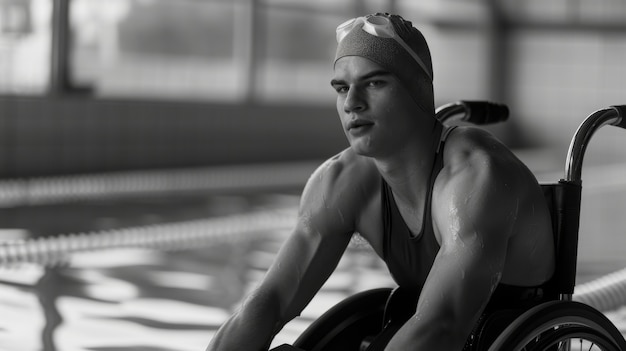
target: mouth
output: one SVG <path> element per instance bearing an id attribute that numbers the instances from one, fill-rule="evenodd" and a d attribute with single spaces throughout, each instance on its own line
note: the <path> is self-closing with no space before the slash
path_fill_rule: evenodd
<path id="1" fill-rule="evenodd" d="M 357 119 L 356 120 L 352 120 L 348 123 L 347 128 L 348 131 L 353 131 L 365 129 L 371 126 L 375 123 L 369 121 Z"/>

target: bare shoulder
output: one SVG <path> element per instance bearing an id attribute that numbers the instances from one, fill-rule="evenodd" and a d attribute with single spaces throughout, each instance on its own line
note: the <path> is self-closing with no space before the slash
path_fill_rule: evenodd
<path id="1" fill-rule="evenodd" d="M 325 225 L 332 226 L 329 230 L 355 230 L 355 222 L 362 211 L 363 204 L 367 203 L 379 181 L 378 174 L 374 164 L 367 158 L 356 154 L 349 148 L 327 160 L 314 171 L 307 182 L 302 195 L 300 206 L 300 216 L 311 216 L 320 217 Z"/>
<path id="2" fill-rule="evenodd" d="M 486 131 L 475 127 L 459 127 L 454 130 L 446 141 L 446 146 L 444 152 L 444 163 L 448 176 L 471 176 L 480 175 L 485 176 L 475 180 L 493 182 L 499 179 L 512 185 L 525 182 L 536 183 L 535 178 L 525 165 L 515 155 L 512 151 L 493 135 Z"/>
<path id="3" fill-rule="evenodd" d="M 472 127 L 461 127 L 454 130 L 446 141 L 444 152 L 444 167 L 436 180 L 433 201 L 440 213 L 449 213 L 453 210 L 472 223 L 465 223 L 472 226 L 489 226 L 498 227 L 498 232 L 502 232 L 504 224 L 511 230 L 521 206 L 528 202 L 529 192 L 535 196 L 539 190 L 535 177 L 521 161 L 498 139 L 486 131 Z M 443 221 L 450 218 L 439 218 Z"/>
<path id="4" fill-rule="evenodd" d="M 304 195 L 311 195 L 310 191 L 317 193 L 325 193 L 333 198 L 336 197 L 343 197 L 346 193 L 351 194 L 360 188 L 366 186 L 376 178 L 377 171 L 374 163 L 369 158 L 358 155 L 348 148 L 322 163 L 312 174 L 308 180 L 304 191 Z M 340 195 L 338 191 L 345 193 Z"/>

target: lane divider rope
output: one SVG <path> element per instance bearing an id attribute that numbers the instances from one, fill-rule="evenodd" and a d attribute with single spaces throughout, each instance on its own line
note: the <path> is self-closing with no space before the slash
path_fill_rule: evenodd
<path id="1" fill-rule="evenodd" d="M 271 164 L 219 166 L 177 169 L 132 171 L 41 177 L 4 179 L 0 180 L 0 208 L 35 205 L 64 203 L 76 201 L 109 199 L 150 195 L 187 193 L 192 192 L 243 192 L 256 189 L 272 189 L 301 188 L 315 168 L 318 162 L 292 162 Z"/>
<path id="2" fill-rule="evenodd" d="M 594 280 L 576 286 L 573 298 L 575 300 L 592 306 L 600 311 L 611 311 L 626 305 L 626 267 L 624 269 L 608 274 Z"/>
<path id="3" fill-rule="evenodd" d="M 280 209 L 278 210 L 267 210 L 250 213 L 182 222 L 132 227 L 96 232 L 70 234 L 0 242 L 0 266 L 11 266 L 26 263 L 32 263 L 47 266 L 53 266 L 67 263 L 68 256 L 74 253 L 117 248 L 142 248 L 169 251 L 200 248 L 220 244 L 235 243 L 253 239 L 259 239 L 278 236 L 282 231 L 294 228 L 296 215 L 295 210 L 291 209 Z"/>

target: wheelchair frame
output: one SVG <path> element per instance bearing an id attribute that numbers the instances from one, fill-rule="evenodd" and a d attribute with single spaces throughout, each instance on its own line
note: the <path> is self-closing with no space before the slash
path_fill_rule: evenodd
<path id="1" fill-rule="evenodd" d="M 588 305 L 572 301 L 576 278 L 582 182 L 581 173 L 585 151 L 594 133 L 603 126 L 611 125 L 626 129 L 626 104 L 599 110 L 590 115 L 580 124 L 571 141 L 567 153 L 564 178 L 555 183 L 541 184 L 552 218 L 555 241 L 556 266 L 554 276 L 558 300 L 543 303 L 525 312 L 518 317 L 485 347 L 479 342 L 476 350 L 501 351 L 532 350 L 563 350 L 558 345 L 564 346 L 567 351 L 570 345 L 567 339 L 576 335 L 583 336 L 606 350 L 626 350 L 626 341 L 616 327 L 600 312 Z M 292 346 L 284 345 L 273 350 L 304 350 L 308 351 L 360 349 L 371 351 L 369 347 L 358 346 L 362 342 L 354 338 L 359 334 L 361 339 L 382 328 L 386 305 L 390 299 L 391 289 L 373 289 L 353 295 L 333 307 L 310 325 L 300 336 Z M 435 114 L 440 121 L 463 121 L 478 125 L 488 124 L 507 120 L 509 112 L 507 106 L 483 101 L 460 101 L 439 107 Z"/>

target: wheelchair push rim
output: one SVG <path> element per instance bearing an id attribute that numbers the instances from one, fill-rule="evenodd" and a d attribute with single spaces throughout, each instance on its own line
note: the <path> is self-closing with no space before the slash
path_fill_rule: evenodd
<path id="1" fill-rule="evenodd" d="M 536 306 L 523 314 L 504 330 L 491 346 L 488 351 L 560 350 L 602 350 L 607 351 L 618 350 L 626 350 L 626 342 L 619 331 L 606 316 L 590 306 L 581 303 L 570 301 L 553 301 Z M 576 338 L 586 340 L 585 348 L 577 348 L 568 340 Z"/>

